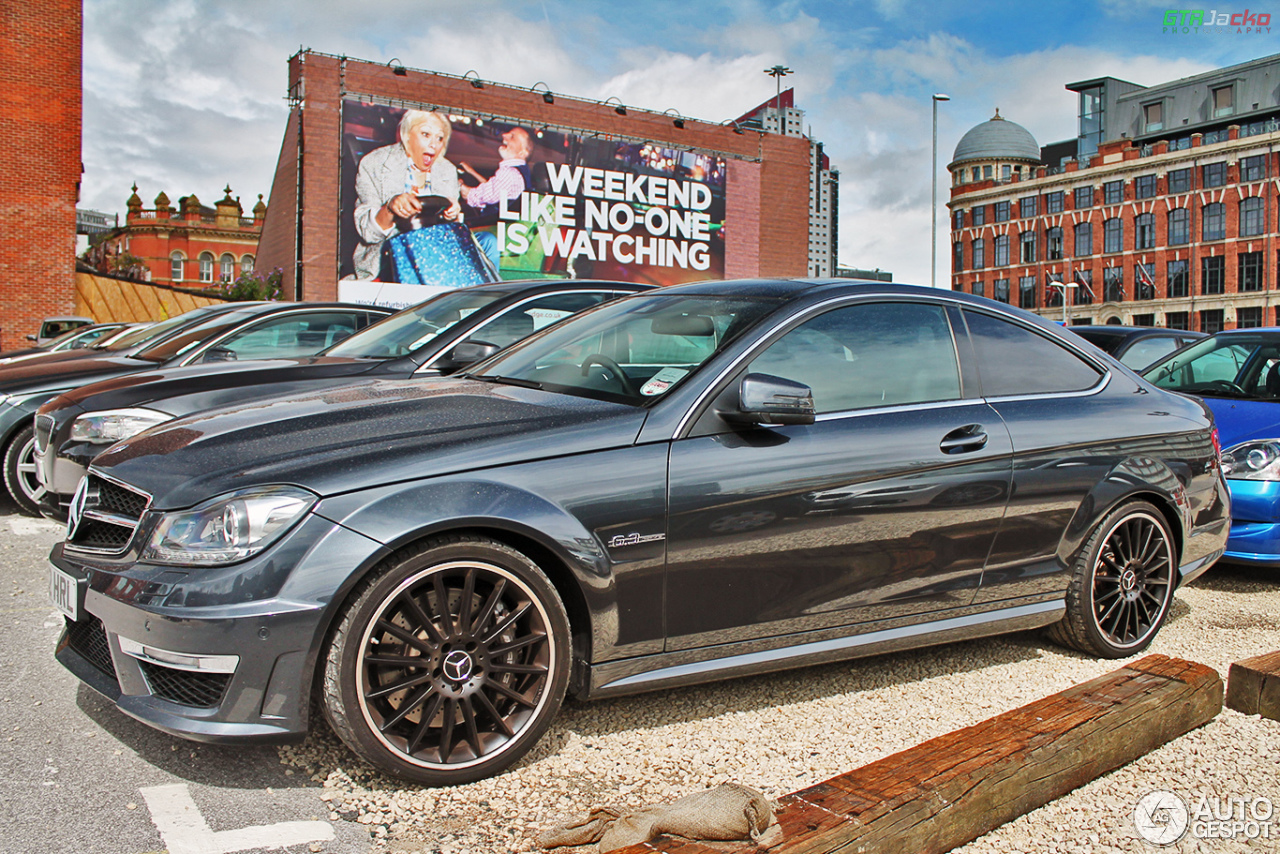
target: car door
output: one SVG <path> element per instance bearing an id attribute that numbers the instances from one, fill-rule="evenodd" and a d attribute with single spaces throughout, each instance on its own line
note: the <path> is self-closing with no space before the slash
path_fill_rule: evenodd
<path id="1" fill-rule="evenodd" d="M 670 453 L 666 613 L 669 650 L 886 620 L 912 623 L 924 615 L 970 604 L 1005 508 L 1011 473 L 1011 445 L 998 415 L 982 401 L 966 396 L 947 309 L 932 302 L 892 301 L 845 304 L 799 320 L 768 343 L 732 378 L 721 395 L 732 394 L 745 373 L 763 373 L 801 382 L 812 388 L 817 416 L 814 424 L 734 429 L 709 410 Z"/>

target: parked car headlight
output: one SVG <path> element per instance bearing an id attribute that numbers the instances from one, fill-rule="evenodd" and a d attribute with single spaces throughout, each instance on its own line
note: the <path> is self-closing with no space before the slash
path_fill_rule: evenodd
<path id="1" fill-rule="evenodd" d="M 152 426 L 172 420 L 173 416 L 158 411 L 141 408 L 95 412 L 77 417 L 71 427 L 71 440 L 100 444 L 111 444 L 128 438 Z"/>
<path id="2" fill-rule="evenodd" d="M 1271 439 L 1245 442 L 1224 450 L 1222 454 L 1223 472 L 1227 478 L 1254 480 L 1280 480 L 1280 439 Z"/>
<path id="3" fill-rule="evenodd" d="M 318 497 L 310 492 L 293 486 L 269 486 L 235 491 L 207 501 L 189 510 L 172 512 L 163 516 L 142 554 L 142 561 L 180 565 L 221 565 L 246 559 L 260 552 L 281 536 L 311 508 Z"/>

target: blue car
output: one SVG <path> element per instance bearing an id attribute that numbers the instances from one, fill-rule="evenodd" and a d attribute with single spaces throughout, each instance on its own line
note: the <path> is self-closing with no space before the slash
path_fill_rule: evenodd
<path id="1" fill-rule="evenodd" d="M 1182 392 L 1202 399 L 1215 416 L 1222 452 L 1222 461 L 1232 499 L 1232 524 L 1224 561 L 1265 566 L 1280 566 L 1280 327 L 1222 331 L 1175 352 L 1144 370 L 1144 377 L 1161 388 Z"/>

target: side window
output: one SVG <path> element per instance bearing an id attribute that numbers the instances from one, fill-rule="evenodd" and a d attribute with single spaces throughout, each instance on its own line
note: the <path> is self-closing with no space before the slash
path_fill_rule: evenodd
<path id="1" fill-rule="evenodd" d="M 1120 361 L 1127 366 L 1137 371 L 1142 369 L 1176 349 L 1180 345 L 1176 338 L 1156 336 L 1137 341 L 1121 356 Z"/>
<path id="2" fill-rule="evenodd" d="M 965 316 L 975 349 L 984 397 L 1070 392 L 1089 389 L 1099 381 L 1102 373 L 1062 345 L 1025 327 L 983 313 L 965 310 Z"/>
<path id="3" fill-rule="evenodd" d="M 961 395 L 958 367 L 950 328 L 943 307 L 913 303 L 882 303 L 857 305 L 829 311 L 789 331 L 753 360 L 747 370 L 802 382 L 813 390 L 815 409 L 819 414 L 857 409 L 959 399 Z"/>
<path id="4" fill-rule="evenodd" d="M 613 297 L 613 292 L 577 292 L 569 293 L 551 294 L 518 304 L 486 322 L 469 335 L 470 339 L 492 343 L 502 347 L 508 346 L 542 328 L 569 316 Z"/>
<path id="5" fill-rule="evenodd" d="M 301 357 L 312 355 L 352 334 L 357 328 L 356 318 L 353 314 L 330 313 L 313 313 L 276 318 L 235 333 L 217 344 L 212 352 L 229 351 L 239 360 Z M 210 353 L 204 357 L 210 360 Z M 220 357 L 214 354 L 212 360 Z"/>

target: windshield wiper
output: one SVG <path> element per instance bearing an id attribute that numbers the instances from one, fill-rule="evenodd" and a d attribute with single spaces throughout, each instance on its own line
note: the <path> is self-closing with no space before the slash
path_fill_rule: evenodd
<path id="1" fill-rule="evenodd" d="M 491 382 L 499 384 L 505 384 L 525 388 L 536 389 L 541 390 L 543 387 L 542 383 L 526 379 L 514 377 L 488 374 L 484 375 L 468 374 L 461 375 L 471 379 Z"/>

